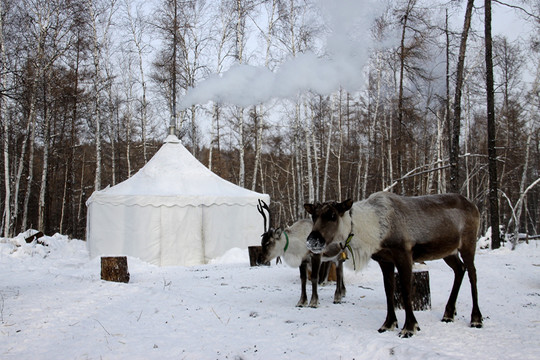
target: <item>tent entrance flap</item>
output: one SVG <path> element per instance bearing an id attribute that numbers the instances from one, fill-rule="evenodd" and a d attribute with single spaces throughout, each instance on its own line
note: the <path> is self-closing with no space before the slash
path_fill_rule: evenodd
<path id="1" fill-rule="evenodd" d="M 202 228 L 202 208 L 199 206 L 189 206 L 181 207 L 177 206 L 171 207 L 164 206 L 159 208 L 161 213 L 160 219 L 161 223 L 161 266 L 168 266 L 181 264 L 187 266 L 197 265 L 204 263 L 204 252 Z"/>

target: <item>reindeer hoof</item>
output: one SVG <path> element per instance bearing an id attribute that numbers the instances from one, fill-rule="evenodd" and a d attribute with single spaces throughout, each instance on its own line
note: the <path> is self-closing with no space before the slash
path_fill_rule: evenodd
<path id="1" fill-rule="evenodd" d="M 386 332 L 388 330 L 394 330 L 398 325 L 397 321 L 393 321 L 395 322 L 388 323 L 388 324 L 385 322 L 378 331 L 380 333 Z"/>
<path id="2" fill-rule="evenodd" d="M 318 301 L 311 301 L 309 305 L 309 307 L 313 308 L 317 308 L 319 304 Z"/>
<path id="3" fill-rule="evenodd" d="M 404 338 L 409 338 L 413 336 L 414 334 L 414 332 L 407 330 L 401 330 L 399 334 L 399 337 Z"/>
<path id="4" fill-rule="evenodd" d="M 296 303 L 296 307 L 303 307 L 307 306 L 307 300 L 299 300 L 297 304 Z"/>
<path id="5" fill-rule="evenodd" d="M 415 324 L 412 330 L 403 328 L 400 332 L 399 335 L 399 337 L 404 338 L 409 338 L 416 334 L 417 331 L 420 331 L 418 324 Z"/>
<path id="6" fill-rule="evenodd" d="M 441 321 L 447 323 L 453 322 L 454 320 L 453 318 L 447 317 L 443 317 Z"/>
<path id="7" fill-rule="evenodd" d="M 471 322 L 471 328 L 482 328 L 483 326 L 482 322 Z"/>

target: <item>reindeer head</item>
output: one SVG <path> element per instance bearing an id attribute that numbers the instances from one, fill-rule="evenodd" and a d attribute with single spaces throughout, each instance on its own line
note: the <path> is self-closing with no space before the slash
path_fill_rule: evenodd
<path id="1" fill-rule="evenodd" d="M 312 230 L 307 239 L 307 246 L 310 251 L 314 253 L 323 253 L 325 249 L 331 245 L 340 245 L 343 249 L 346 240 L 351 230 L 350 216 L 347 211 L 352 207 L 353 201 L 349 199 L 339 203 L 334 201 L 322 203 L 308 204 L 304 205 L 305 210 L 312 216 L 313 224 Z"/>
<path id="2" fill-rule="evenodd" d="M 271 228 L 262 235 L 261 243 L 262 249 L 260 261 L 263 263 L 269 262 L 269 261 L 282 255 L 283 251 L 283 244 L 276 246 L 280 241 L 283 230 L 280 228 L 275 229 Z"/>
<path id="3" fill-rule="evenodd" d="M 266 263 L 280 255 L 276 242 L 279 241 L 282 233 L 282 229 L 280 228 L 275 229 L 270 226 L 270 213 L 268 205 L 263 201 L 259 199 L 259 203 L 257 207 L 259 213 L 263 216 L 264 222 L 264 233 L 261 235 L 262 237 L 261 241 L 262 251 L 258 260 L 259 263 Z M 268 220 L 265 213 L 265 209 L 268 214 Z M 267 220 L 269 226 L 267 230 Z"/>

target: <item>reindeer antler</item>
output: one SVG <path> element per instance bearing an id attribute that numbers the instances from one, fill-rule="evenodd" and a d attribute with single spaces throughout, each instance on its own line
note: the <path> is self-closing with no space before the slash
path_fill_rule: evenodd
<path id="1" fill-rule="evenodd" d="M 258 199 L 258 203 L 257 208 L 259 212 L 263 217 L 264 221 L 264 230 L 265 234 L 268 230 L 267 227 L 267 218 L 265 213 L 264 212 L 265 209 L 268 213 L 268 218 L 270 217 L 270 213 L 268 205 L 263 201 L 260 199 Z M 268 221 L 269 223 L 269 218 Z"/>

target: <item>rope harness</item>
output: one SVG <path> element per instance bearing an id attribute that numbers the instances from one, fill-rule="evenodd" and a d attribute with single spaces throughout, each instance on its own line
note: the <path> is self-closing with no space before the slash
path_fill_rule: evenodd
<path id="1" fill-rule="evenodd" d="M 287 251 L 289 244 L 289 238 L 287 233 L 285 232 L 287 231 L 283 231 L 283 233 L 285 236 L 286 240 L 286 244 L 283 251 L 285 253 Z M 278 256 L 276 260 L 276 265 L 282 262 L 280 257 Z"/>
<path id="2" fill-rule="evenodd" d="M 349 211 L 349 212 L 351 219 L 351 231 L 348 236 L 344 245 L 341 246 L 342 250 L 348 249 L 351 254 L 351 255 L 353 262 L 353 267 L 356 272 L 356 266 L 355 262 L 354 253 L 350 244 L 351 241 L 354 235 L 352 232 L 353 228 L 352 215 L 352 207 Z M 347 259 L 347 255 L 345 251 L 344 251 L 341 256 L 343 260 Z"/>

